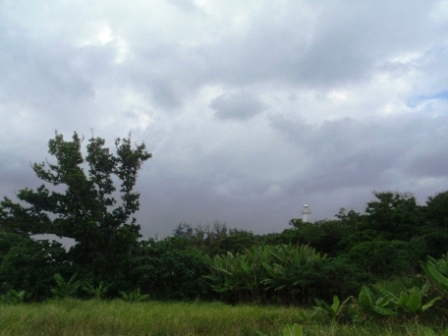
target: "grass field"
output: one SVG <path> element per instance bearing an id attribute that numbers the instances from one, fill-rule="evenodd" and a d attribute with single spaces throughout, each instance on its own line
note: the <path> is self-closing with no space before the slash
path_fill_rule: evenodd
<path id="1" fill-rule="evenodd" d="M 36 304 L 6 305 L 0 306 L 0 335 L 46 335 L 155 335 L 206 335 L 210 336 L 219 335 L 257 335 L 255 330 L 259 330 L 269 335 L 279 335 L 284 325 L 291 323 L 300 322 L 299 312 L 297 308 L 266 307 L 254 306 L 232 306 L 219 303 L 182 303 L 148 302 L 131 303 L 118 300 L 114 301 L 85 301 L 68 299 L 60 301 L 52 301 Z M 414 321 L 404 323 L 389 324 L 384 322 L 367 325 L 306 325 L 304 329 L 304 335 L 347 335 L 351 336 L 366 335 L 388 335 L 393 336 L 408 335 L 433 335 L 425 331 L 423 326 Z"/>

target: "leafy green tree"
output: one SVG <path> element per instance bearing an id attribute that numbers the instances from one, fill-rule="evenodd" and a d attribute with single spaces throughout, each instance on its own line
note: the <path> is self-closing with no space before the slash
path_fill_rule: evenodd
<path id="1" fill-rule="evenodd" d="M 212 224 L 209 224 L 204 227 L 200 225 L 193 227 L 189 224 L 183 223 L 179 224 L 172 232 L 174 237 L 181 238 L 185 238 L 189 241 L 190 245 L 201 250 L 211 257 L 220 254 L 224 254 L 228 251 L 232 253 L 242 252 L 258 242 L 258 237 L 253 234 L 252 232 L 228 227 L 226 223 L 215 220 Z"/>
<path id="2" fill-rule="evenodd" d="M 427 250 L 427 254 L 436 257 L 442 255 L 446 249 L 448 245 L 448 230 L 444 228 L 427 223 L 427 224 L 422 226 L 421 231 L 421 238 L 425 241 Z"/>
<path id="3" fill-rule="evenodd" d="M 387 240 L 377 237 L 372 240 L 359 242 L 351 248 L 347 256 L 362 269 L 374 275 L 383 276 L 397 275 L 411 272 L 410 263 L 413 259 L 413 248 L 410 243 L 399 240 Z"/>
<path id="4" fill-rule="evenodd" d="M 409 193 L 375 192 L 374 194 L 377 200 L 368 203 L 366 213 L 368 214 L 366 223 L 369 227 L 386 234 L 386 238 L 392 240 L 400 240 L 407 241 L 414 236 L 419 234 L 420 226 L 422 222 L 422 213 L 421 208 L 416 203 L 416 198 Z"/>
<path id="5" fill-rule="evenodd" d="M 55 137 L 48 142 L 49 154 L 55 157 L 56 162 L 52 163 L 48 161 L 34 164 L 33 169 L 38 178 L 46 182 L 35 190 L 27 188 L 20 190 L 17 195 L 20 202 L 16 203 L 6 197 L 0 204 L 0 228 L 26 237 L 38 234 L 54 234 L 60 237 L 73 238 L 77 244 L 69 251 L 75 262 L 85 265 L 94 265 L 95 269 L 105 268 L 111 271 L 116 268 L 122 256 L 128 254 L 138 239 L 140 227 L 132 216 L 139 208 L 139 193 L 134 191 L 138 172 L 144 162 L 152 156 L 146 151 L 143 143 L 134 148 L 131 143 L 131 138 L 115 139 L 116 153 L 112 154 L 105 144 L 105 139 L 91 137 L 88 142 L 85 160 L 81 151 L 82 140 L 75 131 L 71 141 L 65 141 L 63 135 L 56 133 Z M 121 193 L 121 202 L 117 201 L 114 196 Z M 115 181 L 121 184 L 118 191 L 115 185 Z M 48 184 L 55 187 L 53 191 L 49 191 Z"/>
<path id="6" fill-rule="evenodd" d="M 131 269 L 129 275 L 133 280 L 132 282 L 152 298 L 159 299 L 194 299 L 206 295 L 207 289 L 203 276 L 208 274 L 209 266 L 209 259 L 197 248 L 191 246 L 191 242 L 186 238 L 182 237 L 170 237 L 159 242 L 152 239 L 140 241 L 130 261 Z"/>
<path id="7" fill-rule="evenodd" d="M 0 231 L 0 294 L 6 294 L 12 291 L 26 291 L 26 297 L 32 300 L 40 300 L 50 296 L 50 289 L 53 285 L 52 281 L 54 273 L 71 273 L 74 268 L 68 261 L 66 252 L 60 243 L 44 241 L 38 241 L 20 236 L 10 233 Z"/>
<path id="8" fill-rule="evenodd" d="M 230 229 L 228 235 L 222 238 L 217 242 L 218 248 L 219 253 L 226 253 L 228 250 L 232 253 L 241 253 L 258 243 L 258 237 L 249 231 L 237 229 Z"/>
<path id="9" fill-rule="evenodd" d="M 427 242 L 421 236 L 424 224 L 422 207 L 417 205 L 414 197 L 410 193 L 374 192 L 376 199 L 367 204 L 366 214 L 362 215 L 351 212 L 340 211 L 337 216 L 347 229 L 339 242 L 337 255 L 341 256 L 345 255 L 363 271 L 375 276 L 386 277 L 404 273 L 408 274 L 417 272 L 418 260 L 425 256 L 428 251 Z"/>
<path id="10" fill-rule="evenodd" d="M 425 210 L 425 217 L 431 224 L 446 228 L 448 227 L 448 191 L 439 193 L 433 197 L 428 198 Z"/>
<path id="11" fill-rule="evenodd" d="M 428 254 L 434 257 L 437 257 L 445 253 L 448 245 L 448 192 L 442 192 L 433 197 L 429 197 L 425 207 L 423 207 L 424 220 L 424 224 L 421 229 L 421 235 L 426 242 L 428 250 Z"/>
<path id="12" fill-rule="evenodd" d="M 194 239 L 194 229 L 191 224 L 184 223 L 180 223 L 172 232 L 173 236 L 176 237 L 180 237 L 185 238 Z"/>
<path id="13" fill-rule="evenodd" d="M 296 222 L 293 224 L 295 228 L 294 232 L 298 243 L 307 244 L 315 248 L 319 251 L 326 253 L 331 256 L 337 255 L 338 245 L 346 235 L 354 229 L 345 222 L 341 220 L 323 220 L 312 223 Z"/>

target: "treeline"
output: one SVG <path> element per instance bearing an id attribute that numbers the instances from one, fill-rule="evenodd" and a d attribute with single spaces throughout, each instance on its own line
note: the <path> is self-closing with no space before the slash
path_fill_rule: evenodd
<path id="1" fill-rule="evenodd" d="M 141 240 L 140 227 L 132 216 L 139 208 L 139 194 L 133 190 L 139 169 L 151 157 L 144 144 L 133 146 L 130 138 L 116 140 L 113 154 L 101 138 L 89 138 L 85 158 L 81 151 L 82 139 L 75 133 L 69 142 L 59 134 L 49 141 L 49 153 L 56 159 L 55 163 L 46 162 L 33 164 L 33 171 L 45 183 L 35 190 L 26 188 L 19 191 L 17 203 L 5 197 L 0 203 L 0 294 L 5 301 L 21 300 L 38 301 L 54 297 L 74 296 L 82 298 L 121 298 L 132 300 L 147 298 L 166 300 L 220 300 L 231 303 L 252 302 L 263 304 L 313 304 L 315 299 L 330 300 L 336 295 L 343 299 L 357 294 L 363 286 L 400 280 L 403 286 L 423 286 L 428 277 L 417 277 L 424 272 L 421 264 L 429 258 L 440 259 L 448 247 L 448 191 L 429 197 L 425 205 L 418 205 L 413 195 L 391 192 L 374 193 L 375 199 L 368 203 L 363 213 L 341 209 L 334 220 L 305 223 L 298 219 L 291 219 L 289 228 L 280 233 L 258 235 L 245 230 L 230 228 L 225 224 L 217 221 L 205 227 L 180 224 L 168 238 Z M 33 239 L 37 234 L 50 234 L 73 239 L 76 244 L 67 251 L 59 242 Z M 436 272 L 448 277 L 448 268 L 439 263 Z"/>
<path id="2" fill-rule="evenodd" d="M 54 296 L 52 290 L 58 286 L 54 275 L 58 274 L 67 281 L 75 274 L 79 287 L 73 295 L 88 298 L 94 288 L 104 288 L 101 297 L 112 298 L 135 291 L 154 299 L 170 300 L 189 299 L 220 300 L 233 303 L 242 302 L 285 304 L 313 304 L 315 298 L 329 300 L 335 295 L 346 297 L 356 294 L 363 285 L 373 284 L 399 277 L 410 282 L 422 282 L 416 275 L 422 272 L 420 263 L 430 256 L 438 259 L 445 253 L 448 246 L 448 191 L 429 198 L 425 206 L 417 206 L 415 198 L 408 194 L 385 192 L 375 194 L 376 199 L 367 204 L 365 214 L 341 210 L 334 220 L 325 220 L 314 223 L 304 223 L 299 219 L 290 220 L 290 228 L 276 234 L 256 235 L 248 231 L 229 228 L 226 224 L 217 221 L 205 227 L 180 224 L 168 238 L 140 240 L 128 250 L 116 256 L 113 264 L 103 265 L 103 260 L 79 260 L 76 245 L 67 252 L 60 243 L 38 240 L 5 230 L 0 231 L 0 289 L 4 296 L 10 290 L 25 291 L 27 300 L 42 300 Z"/>

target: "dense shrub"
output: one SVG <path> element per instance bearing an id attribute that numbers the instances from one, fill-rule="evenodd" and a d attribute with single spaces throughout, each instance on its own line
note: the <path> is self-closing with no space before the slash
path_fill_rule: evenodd
<path id="1" fill-rule="evenodd" d="M 231 302 L 249 302 L 295 304 L 309 304 L 314 302 L 314 298 L 330 298 L 335 294 L 346 295 L 356 290 L 359 285 L 357 281 L 356 270 L 352 265 L 342 258 L 331 259 L 306 245 L 266 245 L 264 246 L 255 246 L 247 250 L 242 254 L 233 254 L 229 252 L 225 255 L 215 256 L 211 265 L 211 275 L 207 276 L 212 289 L 220 294 L 221 299 Z"/>
<path id="2" fill-rule="evenodd" d="M 28 299 L 40 300 L 51 296 L 50 289 L 54 283 L 54 273 L 68 274 L 73 272 L 73 268 L 70 263 L 66 260 L 66 253 L 62 245 L 56 242 L 38 241 L 23 237 L 13 234 L 0 232 L 0 289 L 3 294 L 12 289 L 18 291 L 24 290 L 27 294 Z"/>
<path id="3" fill-rule="evenodd" d="M 137 248 L 131 260 L 132 268 L 130 276 L 134 279 L 135 285 L 141 289 L 143 293 L 149 294 L 151 298 L 164 299 L 192 299 L 200 296 L 207 297 L 207 290 L 203 276 L 208 273 L 208 258 L 198 250 L 191 247 L 185 238 L 172 237 L 161 241 L 156 241 L 153 239 L 141 242 Z"/>

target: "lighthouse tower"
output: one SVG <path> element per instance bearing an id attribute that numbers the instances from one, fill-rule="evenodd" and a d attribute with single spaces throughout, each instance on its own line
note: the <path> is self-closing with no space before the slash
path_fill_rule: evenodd
<path id="1" fill-rule="evenodd" d="M 310 218 L 311 212 L 307 204 L 305 204 L 301 212 L 302 216 L 302 220 L 304 223 L 308 223 L 310 222 Z"/>

